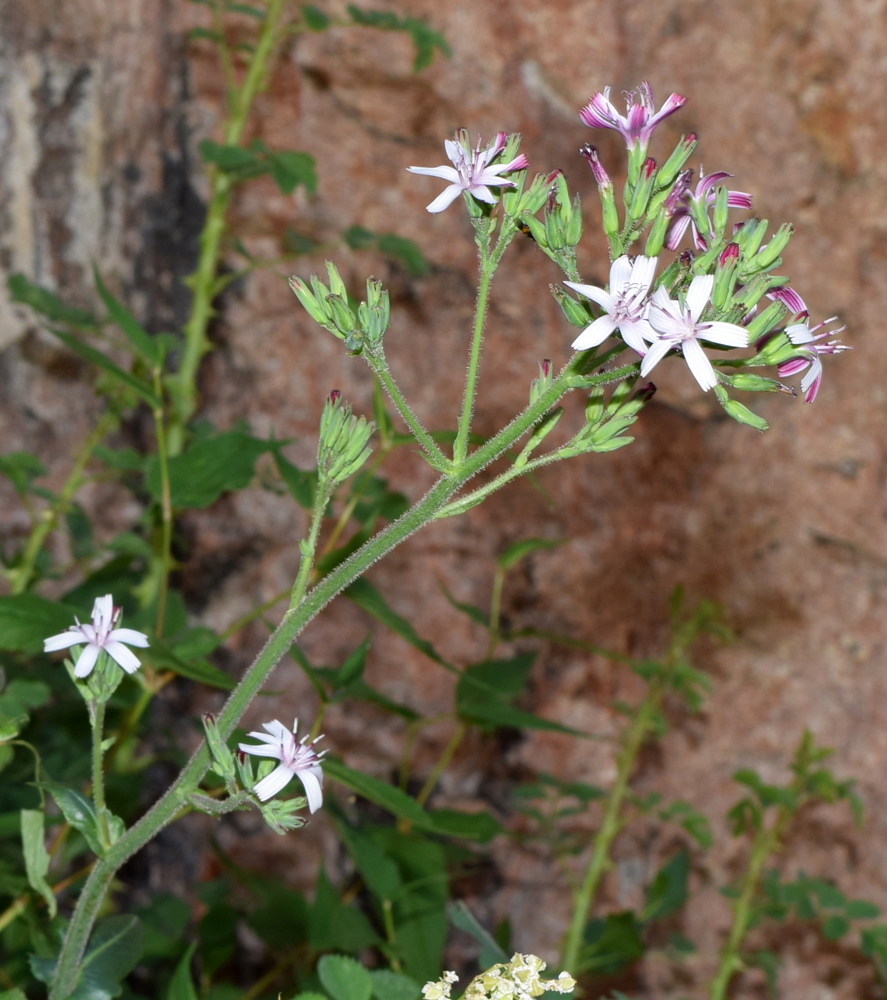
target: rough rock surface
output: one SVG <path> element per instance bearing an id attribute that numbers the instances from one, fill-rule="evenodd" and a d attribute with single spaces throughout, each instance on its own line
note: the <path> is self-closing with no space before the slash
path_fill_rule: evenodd
<path id="1" fill-rule="evenodd" d="M 779 781 L 804 726 L 835 749 L 835 770 L 856 777 L 868 812 L 859 832 L 839 808 L 810 814 L 789 841 L 788 873 L 803 867 L 887 908 L 887 751 L 884 605 L 887 570 L 886 399 L 877 337 L 886 311 L 887 104 L 875 98 L 887 85 L 884 0 L 751 0 L 745 4 L 626 0 L 493 0 L 445 5 L 413 0 L 390 8 L 428 18 L 452 42 L 453 58 L 412 76 L 410 43 L 402 36 L 342 29 L 288 43 L 268 91 L 259 98 L 252 130 L 274 147 L 306 149 L 317 158 L 321 185 L 315 198 L 286 198 L 264 179 L 242 189 L 234 209 L 234 226 L 255 253 L 270 255 L 287 225 L 324 239 L 353 223 L 415 239 L 434 267 L 421 280 L 372 254 L 330 249 L 355 291 L 369 272 L 391 285 L 394 317 L 386 344 L 398 379 L 429 427 L 451 425 L 457 408 L 473 298 L 474 245 L 459 206 L 433 218 L 423 211 L 440 186 L 403 168 L 442 162 L 442 140 L 460 125 L 489 136 L 499 128 L 520 131 L 534 168 L 561 168 L 586 198 L 587 233 L 580 266 L 586 281 L 606 281 L 606 258 L 594 228 L 596 194 L 577 146 L 591 138 L 575 113 L 605 83 L 618 93 L 648 78 L 660 100 L 675 89 L 690 99 L 656 134 L 654 156 L 689 129 L 701 135 L 694 165 L 730 170 L 761 216 L 797 226 L 784 268 L 818 320 L 838 312 L 854 350 L 831 363 L 814 406 L 780 396 L 752 400 L 772 425 L 763 437 L 726 419 L 679 363 L 667 366 L 630 449 L 567 463 L 539 477 L 552 502 L 523 482 L 462 517 L 431 526 L 370 572 L 392 604 L 457 663 L 480 657 L 483 639 L 444 601 L 441 581 L 462 601 L 487 602 L 495 553 L 522 536 L 570 539 L 562 548 L 536 555 L 508 579 L 504 611 L 513 626 L 554 629 L 636 654 L 656 654 L 666 640 L 666 601 L 675 584 L 724 604 L 737 641 L 701 654 L 714 688 L 701 717 L 678 714 L 661 748 L 643 757 L 636 788 L 687 799 L 711 817 L 720 845 L 695 866 L 700 899 L 681 927 L 706 956 L 714 953 L 730 914 L 715 890 L 737 871 L 743 851 L 726 837 L 725 811 L 738 795 L 730 774 L 748 765 Z M 64 4 L 7 0 L 0 5 L 0 272 L 23 271 L 76 304 L 93 302 L 89 265 L 93 258 L 150 329 L 173 329 L 188 308 L 180 280 L 193 265 L 205 191 L 195 146 L 218 134 L 221 76 L 207 49 L 182 41 L 205 9 L 175 0 L 70 0 Z M 236 283 L 224 298 L 202 377 L 202 415 L 223 429 L 244 418 L 257 433 L 299 438 L 292 459 L 310 463 L 315 422 L 324 396 L 335 385 L 360 408 L 369 404 L 368 372 L 300 313 L 277 267 Z M 186 520 L 191 552 L 184 583 L 196 618 L 221 627 L 287 586 L 294 573 L 302 516 L 285 500 L 257 488 Z M 0 293 L 0 431 L 4 450 L 39 450 L 57 486 L 95 411 L 88 374 Z M 541 357 L 565 361 L 571 334 L 547 292 L 556 272 L 520 240 L 496 279 L 476 428 L 491 433 L 519 408 Z M 538 733 L 507 747 L 469 740 L 441 785 L 438 802 L 505 806 L 501 779 L 539 771 L 604 784 L 614 769 L 610 745 Z M 553 956 L 567 913 L 566 883 L 540 855 L 503 846 L 492 850 L 498 887 L 478 886 L 472 904 L 487 922 L 511 917 L 515 947 Z M 532 677 L 536 711 L 579 728 L 611 734 L 619 723 L 609 701 L 638 694 L 619 668 L 582 652 L 543 648 Z M 845 948 L 811 962 L 812 944 L 803 932 L 788 938 L 783 998 L 870 996 L 869 972 Z M 390 634 L 374 629 L 372 683 L 426 712 L 449 697 L 450 679 Z M 350 763 L 388 775 L 399 754 L 403 731 L 352 709 L 327 715 L 328 739 Z M 632 904 L 670 840 L 642 830 L 623 839 L 607 890 L 611 903 Z M 337 663 L 374 626 L 350 605 L 339 601 L 307 630 L 304 646 L 318 662 Z M 336 863 L 321 814 L 296 850 L 289 841 L 264 839 L 265 860 L 305 883 L 321 857 Z M 402 453 L 388 465 L 392 483 L 417 498 L 432 480 L 422 460 Z M 313 712 L 308 685 L 289 664 L 274 677 L 286 714 Z M 108 535 L 133 515 L 113 489 L 92 483 L 81 500 L 107 512 Z M 660 997 L 695 989 L 653 962 L 635 988 Z M 231 663 L 246 664 L 264 637 L 256 625 L 231 642 Z M 420 743 L 420 768 L 428 769 L 450 733 L 432 727 Z M 6 538 L 27 529 L 11 495 L 2 487 Z M 761 996 L 762 981 L 751 973 L 737 984 L 736 997 Z M 618 139 L 596 135 L 605 163 L 617 162 Z M 698 984 L 711 969 L 702 957 L 689 967 Z M 320 256 L 298 261 L 303 275 L 323 265 Z"/>

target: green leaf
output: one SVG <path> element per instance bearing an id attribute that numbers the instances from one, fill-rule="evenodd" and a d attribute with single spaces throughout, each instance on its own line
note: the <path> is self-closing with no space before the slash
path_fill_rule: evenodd
<path id="1" fill-rule="evenodd" d="M 400 236 L 394 233 L 383 233 L 378 236 L 378 250 L 383 254 L 396 259 L 404 264 L 411 277 L 421 277 L 427 274 L 431 269 L 429 264 L 419 247 L 414 241 Z"/>
<path id="2" fill-rule="evenodd" d="M 512 568 L 520 561 L 535 551 L 555 549 L 566 543 L 569 539 L 555 539 L 529 538 L 512 543 L 499 557 L 497 561 L 500 568 L 507 571 Z"/>
<path id="3" fill-rule="evenodd" d="M 115 298 L 111 294 L 106 287 L 97 268 L 93 265 L 94 280 L 99 294 L 107 309 L 111 318 L 125 334 L 131 346 L 144 362 L 153 368 L 159 366 L 161 359 L 161 354 L 158 342 L 139 324 L 128 310 Z"/>
<path id="4" fill-rule="evenodd" d="M 290 195 L 300 183 L 312 192 L 317 190 L 317 178 L 314 158 L 308 153 L 295 151 L 285 152 L 270 153 L 269 160 L 271 174 L 283 194 Z"/>
<path id="5" fill-rule="evenodd" d="M 318 962 L 317 971 L 322 984 L 334 1000 L 370 1000 L 372 992 L 372 980 L 368 971 L 352 958 L 340 955 L 325 955 Z"/>
<path id="6" fill-rule="evenodd" d="M 307 939 L 309 918 L 307 901 L 302 893 L 282 885 L 276 885 L 268 892 L 263 902 L 249 916 L 247 922 L 251 929 L 271 948 L 282 951 L 290 949 Z"/>
<path id="7" fill-rule="evenodd" d="M 45 847 L 44 836 L 44 813 L 42 809 L 34 810 L 21 809 L 21 834 L 26 871 L 29 883 L 46 901 L 51 918 L 55 917 L 57 910 L 55 896 L 45 877 L 49 869 L 50 857 Z"/>
<path id="8" fill-rule="evenodd" d="M 105 853 L 98 834 L 96 813 L 91 801 L 78 791 L 60 783 L 52 782 L 40 782 L 39 786 L 50 793 L 69 824 L 83 834 L 90 848 L 100 857 Z"/>
<path id="9" fill-rule="evenodd" d="M 370 647 L 371 636 L 367 636 L 358 648 L 348 656 L 337 672 L 336 677 L 338 686 L 345 686 L 361 677 L 365 668 L 367 654 Z"/>
<path id="10" fill-rule="evenodd" d="M 302 16 L 305 23 L 309 30 L 316 32 L 321 32 L 327 29 L 330 23 L 329 17 L 320 9 L 312 5 L 302 5 L 301 10 Z"/>
<path id="11" fill-rule="evenodd" d="M 373 995 L 377 1000 L 416 1000 L 420 992 L 419 984 L 409 977 L 405 975 L 385 969 L 370 970 Z"/>
<path id="12" fill-rule="evenodd" d="M 265 12 L 260 8 L 242 3 L 228 3 L 227 10 L 232 13 L 239 13 L 243 15 L 249 16 L 258 20 L 264 20 L 265 16 Z"/>
<path id="13" fill-rule="evenodd" d="M 162 404 L 148 383 L 121 368 L 99 351 L 70 334 L 49 326 L 49 331 L 60 340 L 73 352 L 131 389 L 153 409 L 157 409 Z"/>
<path id="14" fill-rule="evenodd" d="M 490 702 L 472 704 L 459 712 L 466 721 L 498 727 L 534 729 L 557 732 L 578 736 L 587 736 L 583 732 L 501 702 L 489 701 Z"/>
<path id="15" fill-rule="evenodd" d="M 8 278 L 8 288 L 12 302 L 25 304 L 55 322 L 63 322 L 72 326 L 94 330 L 99 329 L 99 324 L 95 317 L 87 311 L 67 306 L 52 293 L 46 289 L 33 283 L 21 273 L 15 273 Z"/>
<path id="16" fill-rule="evenodd" d="M 27 1000 L 26 995 L 18 988 L 11 989 L 0 992 L 0 1000 Z"/>
<path id="17" fill-rule="evenodd" d="M 6 455 L 0 455 L 0 472 L 9 478 L 17 494 L 21 497 L 25 496 L 31 489 L 34 479 L 45 476 L 48 471 L 35 455 L 28 452 L 13 452 Z"/>
<path id="18" fill-rule="evenodd" d="M 536 657 L 536 652 L 526 652 L 509 659 L 483 661 L 469 665 L 463 672 L 458 683 L 456 693 L 456 701 L 460 710 L 470 705 L 481 704 L 491 701 L 511 701 L 525 690 L 529 674 Z"/>
<path id="19" fill-rule="evenodd" d="M 510 959 L 489 933 L 483 928 L 470 911 L 464 902 L 458 901 L 447 906 L 447 915 L 451 924 L 458 929 L 466 933 L 481 945 L 481 952 L 478 960 L 481 968 L 488 968 L 497 963 L 507 963 Z"/>
<path id="20" fill-rule="evenodd" d="M 324 759 L 323 766 L 324 772 L 327 777 L 334 780 L 398 817 L 408 821 L 420 829 L 433 829 L 433 822 L 426 812 L 408 795 L 398 788 L 376 778 L 350 768 L 337 759 L 328 756 Z"/>
<path id="21" fill-rule="evenodd" d="M 221 145 L 209 140 L 203 140 L 199 146 L 199 152 L 204 162 L 216 166 L 220 171 L 229 175 L 237 181 L 241 181 L 260 176 L 268 172 L 270 168 L 269 163 L 258 157 L 255 152 L 241 147 L 229 145 Z"/>
<path id="22" fill-rule="evenodd" d="M 595 971 L 604 974 L 613 973 L 643 955 L 645 948 L 641 934 L 642 926 L 631 911 L 621 913 L 611 914 L 604 919 L 596 919 L 589 922 L 585 932 L 585 944 L 580 961 L 580 969 L 570 971 Z"/>
<path id="23" fill-rule="evenodd" d="M 317 884 L 316 894 L 309 921 L 309 945 L 314 952 L 335 950 L 357 953 L 378 943 L 379 939 L 365 915 L 358 910 L 342 903 L 335 889 L 328 881 L 325 872 L 321 870 Z"/>
<path id="24" fill-rule="evenodd" d="M 463 839 L 472 840 L 482 843 L 486 843 L 502 832 L 502 828 L 495 818 L 490 814 L 485 812 L 473 813 L 466 813 L 456 810 L 437 809 L 428 811 L 428 815 L 432 822 L 436 832 Z"/>
<path id="25" fill-rule="evenodd" d="M 688 883 L 690 868 L 690 858 L 687 850 L 682 850 L 665 864 L 657 874 L 647 894 L 646 904 L 641 919 L 646 922 L 666 918 L 683 907 L 688 897 Z"/>
<path id="26" fill-rule="evenodd" d="M 459 602 L 442 582 L 440 586 L 446 599 L 451 606 L 463 613 L 473 621 L 484 629 L 488 629 L 488 615 L 475 605 Z"/>
<path id="27" fill-rule="evenodd" d="M 444 658 L 440 656 L 429 641 L 421 638 L 409 622 L 390 608 L 376 588 L 362 576 L 344 590 L 343 594 L 359 607 L 368 613 L 412 646 L 440 665 L 450 668 L 451 666 Z"/>
<path id="28" fill-rule="evenodd" d="M 376 234 L 362 226 L 357 225 L 353 225 L 341 234 L 346 243 L 351 249 L 358 250 L 374 246 L 377 239 Z"/>
<path id="29" fill-rule="evenodd" d="M 283 242 L 284 248 L 288 253 L 296 255 L 303 255 L 313 253 L 320 245 L 316 240 L 288 226 L 284 231 Z"/>
<path id="30" fill-rule="evenodd" d="M 282 456 L 279 444 L 275 447 L 271 448 L 276 466 L 285 486 L 296 501 L 303 508 L 309 511 L 313 509 L 317 485 L 317 470 L 305 471 L 299 469 Z"/>
<path id="31" fill-rule="evenodd" d="M 829 940 L 837 940 L 844 936 L 850 929 L 850 923 L 845 917 L 838 915 L 831 915 L 823 922 L 822 929 L 823 935 Z"/>
<path id="32" fill-rule="evenodd" d="M 44 639 L 64 631 L 73 624 L 78 609 L 29 593 L 10 596 L 0 596 L 0 649 L 31 654 L 42 652 Z"/>
<path id="33" fill-rule="evenodd" d="M 875 919 L 880 916 L 880 909 L 870 901 L 860 899 L 848 901 L 845 910 L 845 914 L 848 918 L 856 920 L 862 920 Z"/>
<path id="34" fill-rule="evenodd" d="M 155 637 L 151 641 L 150 652 L 144 655 L 155 666 L 171 670 L 178 675 L 208 686 L 227 691 L 233 690 L 237 681 L 202 657 L 183 658 L 163 640 Z"/>
<path id="35" fill-rule="evenodd" d="M 109 1000 L 120 995 L 123 989 L 123 980 L 136 965 L 142 954 L 142 926 L 134 915 L 108 917 L 96 925 L 82 960 L 76 986 L 67 1000 Z M 32 971 L 36 978 L 46 983 L 52 982 L 58 960 L 32 956 L 30 960 Z"/>
<path id="36" fill-rule="evenodd" d="M 210 506 L 224 493 L 245 488 L 252 481 L 254 465 L 260 455 L 274 449 L 271 442 L 260 440 L 241 430 L 234 430 L 196 441 L 185 452 L 170 459 L 168 464 L 172 507 L 179 509 L 200 509 Z M 158 502 L 161 498 L 161 484 L 160 465 L 155 455 L 148 463 L 146 482 L 152 497 Z"/>
<path id="37" fill-rule="evenodd" d="M 236 950 L 236 939 L 239 914 L 235 908 L 226 902 L 220 901 L 212 904 L 200 922 L 198 928 L 200 955 L 203 974 L 212 976 L 229 960 Z"/>
<path id="38" fill-rule="evenodd" d="M 197 942 L 193 942 L 188 948 L 177 965 L 168 987 L 166 1000 L 199 1000 L 197 992 L 193 984 L 190 968 L 192 959 L 197 947 Z"/>

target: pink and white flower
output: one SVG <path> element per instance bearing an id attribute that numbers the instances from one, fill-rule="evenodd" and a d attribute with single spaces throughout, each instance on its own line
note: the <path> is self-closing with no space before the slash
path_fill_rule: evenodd
<path id="1" fill-rule="evenodd" d="M 832 317 L 811 328 L 804 322 L 791 325 L 785 328 L 785 332 L 792 344 L 801 348 L 798 355 L 780 364 L 777 369 L 778 377 L 785 378 L 810 368 L 801 380 L 800 388 L 804 393 L 804 403 L 812 403 L 817 394 L 821 383 L 823 369 L 820 355 L 837 353 L 849 349 L 849 345 L 842 345 L 839 340 L 822 341 L 843 331 L 845 327 L 820 333 L 815 333 L 827 324 L 835 321 L 838 317 Z"/>
<path id="2" fill-rule="evenodd" d="M 729 347 L 748 347 L 748 331 L 734 324 L 717 321 L 700 322 L 700 318 L 711 297 L 714 281 L 714 275 L 698 275 L 692 280 L 683 303 L 670 299 L 664 288 L 657 289 L 651 300 L 648 319 L 655 336 L 641 366 L 640 375 L 644 378 L 671 349 L 680 349 L 694 377 L 702 389 L 706 392 L 717 384 L 716 374 L 699 341 L 703 340 Z"/>
<path id="3" fill-rule="evenodd" d="M 680 191 L 681 201 L 672 208 L 672 219 L 666 236 L 665 245 L 669 250 L 676 250 L 689 224 L 691 227 L 694 244 L 697 249 L 707 250 L 710 231 L 704 234 L 699 231 L 693 209 L 695 205 L 700 216 L 707 217 L 709 210 L 714 206 L 717 195 L 716 188 L 721 181 L 733 175 L 723 171 L 706 174 L 701 173 L 693 195 L 686 189 L 691 171 L 687 171 L 683 183 L 684 189 Z M 750 208 L 752 203 L 750 194 L 736 191 L 728 191 L 727 203 L 730 208 Z"/>
<path id="4" fill-rule="evenodd" d="M 86 678 L 92 671 L 103 649 L 126 673 L 133 674 L 142 665 L 138 658 L 127 646 L 145 647 L 149 645 L 148 636 L 134 629 L 112 627 L 120 620 L 122 609 L 113 605 L 113 596 L 109 594 L 95 600 L 90 624 L 81 624 L 75 615 L 76 624 L 64 632 L 44 640 L 44 652 L 53 652 L 79 645 L 84 646 L 74 666 L 74 675 L 79 679 Z"/>
<path id="5" fill-rule="evenodd" d="M 444 210 L 464 191 L 478 200 L 490 204 L 495 204 L 498 196 L 490 187 L 513 187 L 514 183 L 499 175 L 526 168 L 529 162 L 524 154 L 520 154 L 509 162 L 490 166 L 491 161 L 503 151 L 508 137 L 505 132 L 499 132 L 494 140 L 482 149 L 480 137 L 475 148 L 471 148 L 467 131 L 463 129 L 457 132 L 455 140 L 445 140 L 445 149 L 452 166 L 444 165 L 430 168 L 411 166 L 406 169 L 412 173 L 437 177 L 449 181 L 450 185 L 427 206 L 427 212 L 438 213 Z"/>
<path id="6" fill-rule="evenodd" d="M 566 285 L 600 305 L 606 311 L 581 332 L 572 345 L 574 350 L 584 350 L 601 345 L 617 328 L 626 344 L 643 356 L 647 349 L 645 341 L 654 339 L 655 335 L 647 319 L 649 304 L 647 295 L 655 273 L 657 258 L 638 256 L 632 261 L 626 254 L 613 261 L 610 271 L 609 291 L 595 286 L 566 281 Z"/>
<path id="7" fill-rule="evenodd" d="M 239 744 L 239 749 L 248 754 L 279 759 L 280 763 L 273 771 L 257 783 L 253 790 L 260 800 L 266 801 L 278 793 L 297 775 L 305 789 L 309 810 L 313 814 L 322 804 L 322 791 L 323 775 L 320 762 L 327 751 L 316 752 L 314 746 L 323 736 L 310 741 L 307 735 L 297 742 L 296 737 L 299 719 L 295 719 L 292 733 L 278 719 L 262 724 L 267 733 L 249 732 L 248 736 L 261 741 L 261 745 Z"/>
<path id="8" fill-rule="evenodd" d="M 580 117 L 586 126 L 612 129 L 620 132 L 630 150 L 634 150 L 639 144 L 645 150 L 655 129 L 661 121 L 676 111 L 686 102 L 686 98 L 677 93 L 672 93 L 659 111 L 655 112 L 652 92 L 649 83 L 643 81 L 637 90 L 625 93 L 627 112 L 625 116 L 621 115 L 609 99 L 610 87 L 605 87 L 603 91 L 595 93 L 587 106 L 580 111 Z"/>

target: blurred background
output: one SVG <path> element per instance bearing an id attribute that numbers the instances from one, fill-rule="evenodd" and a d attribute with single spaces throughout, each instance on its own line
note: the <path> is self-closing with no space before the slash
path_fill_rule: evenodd
<path id="1" fill-rule="evenodd" d="M 386 353 L 405 393 L 431 429 L 456 423 L 474 296 L 475 249 L 461 203 L 435 217 L 423 210 L 441 186 L 404 168 L 444 163 L 443 142 L 459 126 L 490 139 L 498 129 L 521 132 L 532 170 L 562 169 L 585 201 L 586 231 L 578 262 L 585 282 L 606 284 L 608 267 L 593 178 L 577 149 L 592 141 L 614 175 L 625 157 L 619 135 L 589 132 L 577 115 L 592 93 L 610 84 L 613 98 L 649 79 L 658 105 L 677 90 L 688 104 L 658 128 L 650 153 L 663 160 L 683 132 L 701 139 L 691 166 L 732 172 L 731 188 L 752 193 L 756 216 L 796 226 L 783 266 L 816 322 L 838 314 L 854 351 L 830 359 L 814 405 L 777 394 L 750 400 L 772 425 L 765 435 L 729 421 L 680 364 L 658 367 L 656 400 L 644 410 L 630 448 L 567 462 L 497 494 L 483 506 L 425 529 L 371 571 L 370 578 L 396 610 L 457 663 L 481 657 L 485 638 L 446 603 L 441 583 L 459 600 L 486 606 L 497 553 L 524 536 L 567 540 L 555 550 L 536 553 L 509 577 L 502 602 L 508 626 L 558 630 L 638 656 L 659 653 L 667 639 L 667 601 L 673 587 L 722 603 L 736 642 L 703 648 L 697 662 L 712 676 L 712 695 L 700 715 L 676 714 L 665 742 L 643 758 L 636 789 L 686 798 L 711 818 L 721 844 L 693 874 L 702 897 L 682 928 L 702 949 L 715 950 L 730 914 L 714 888 L 734 875 L 738 848 L 725 837 L 724 813 L 738 795 L 730 775 L 743 766 L 780 782 L 804 726 L 835 750 L 834 771 L 858 778 L 867 818 L 857 831 L 842 808 L 812 812 L 792 836 L 790 866 L 840 881 L 843 888 L 887 908 L 887 688 L 884 615 L 887 580 L 884 317 L 887 312 L 887 55 L 884 0 L 713 0 L 485 0 L 473 3 L 379 2 L 376 7 L 427 18 L 452 46 L 452 55 L 413 75 L 413 47 L 403 34 L 337 29 L 287 43 L 249 127 L 273 148 L 304 149 L 318 161 L 318 192 L 285 197 L 267 177 L 238 190 L 232 230 L 256 258 L 274 258 L 288 228 L 322 244 L 292 264 L 264 268 L 231 284 L 221 299 L 201 377 L 201 415 L 223 430 L 244 419 L 256 434 L 298 439 L 287 453 L 303 467 L 313 463 L 317 420 L 325 395 L 339 387 L 359 412 L 370 412 L 372 387 L 366 367 L 307 319 L 285 284 L 287 273 L 311 274 L 331 256 L 354 292 L 371 272 L 391 289 L 393 318 Z M 206 8 L 181 0 L 1 0 L 0 5 L 0 433 L 3 449 L 38 452 L 57 487 L 95 415 L 92 374 L 7 300 L 5 275 L 20 271 L 74 305 L 93 305 L 92 261 L 150 331 L 176 330 L 184 320 L 207 190 L 196 146 L 218 136 L 223 80 L 212 50 L 186 34 L 206 22 Z M 182 586 L 193 619 L 221 629 L 293 581 L 304 522 L 290 500 L 258 486 L 182 519 Z M 548 291 L 560 273 L 526 240 L 517 240 L 494 283 L 477 414 L 477 432 L 492 433 L 522 407 L 541 358 L 563 364 L 573 335 Z M 539 771 L 602 785 L 614 775 L 613 745 L 536 732 L 517 740 L 467 741 L 442 781 L 434 803 L 501 810 L 504 784 Z M 551 956 L 569 915 L 566 882 L 549 860 L 511 844 L 493 845 L 485 872 L 455 889 L 490 926 L 508 916 L 517 948 Z M 337 664 L 370 632 L 375 632 L 367 678 L 390 695 L 430 713 L 452 687 L 444 673 L 348 602 L 338 601 L 306 630 L 303 646 L 315 662 Z M 604 659 L 554 646 L 542 650 L 531 676 L 535 712 L 605 736 L 618 725 L 611 699 L 635 694 L 634 680 Z M 320 812 L 297 845 L 239 820 L 222 826 L 219 837 L 295 885 L 308 885 L 321 859 L 335 872 L 337 845 Z M 404 736 L 398 722 L 352 707 L 326 715 L 327 742 L 351 765 L 390 777 Z M 852 957 L 837 946 L 810 966 L 810 942 L 800 933 L 788 943 L 782 997 L 861 997 Z M 606 886 L 611 907 L 630 905 L 667 845 L 641 828 L 618 843 L 618 865 Z M 169 833 L 150 849 L 146 883 L 212 875 L 194 834 Z M 352 223 L 415 240 L 430 265 L 421 276 L 386 256 L 323 242 Z M 90 482 L 79 495 L 109 537 L 135 516 L 128 494 L 112 483 Z M 291 662 L 273 676 L 278 717 L 312 716 L 312 689 Z M 385 464 L 392 486 L 417 499 L 433 480 L 424 460 L 403 450 Z M 268 632 L 259 620 L 230 641 L 221 665 L 235 674 L 251 661 Z M 8 540 L 26 532 L 28 523 L 4 482 L 1 532 Z M 419 744 L 431 768 L 450 732 L 431 726 Z M 176 837 L 178 876 L 158 865 Z M 680 988 L 651 974 L 650 996 Z M 189 694 L 166 694 L 171 719 Z M 252 708 L 246 728 L 267 715 L 267 702 Z M 144 433 L 135 419 L 119 440 Z"/>

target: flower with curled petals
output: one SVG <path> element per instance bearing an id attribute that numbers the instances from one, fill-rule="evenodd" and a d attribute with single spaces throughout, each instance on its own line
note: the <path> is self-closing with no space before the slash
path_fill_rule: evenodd
<path id="1" fill-rule="evenodd" d="M 603 91 L 595 93 L 587 106 L 580 111 L 580 117 L 586 126 L 617 130 L 623 137 L 629 150 L 633 150 L 639 146 L 645 150 L 656 127 L 661 121 L 676 111 L 686 102 L 686 98 L 677 93 L 672 93 L 659 111 L 655 112 L 652 92 L 649 83 L 643 81 L 638 89 L 625 94 L 627 111 L 625 116 L 621 115 L 609 99 L 610 87 L 605 87 Z"/>
<path id="2" fill-rule="evenodd" d="M 693 375 L 704 392 L 718 384 L 714 368 L 702 349 L 701 340 L 731 347 L 746 347 L 748 343 L 748 331 L 734 324 L 717 321 L 700 322 L 700 318 L 711 297 L 714 281 L 714 275 L 699 275 L 693 278 L 683 302 L 671 300 L 663 287 L 658 288 L 651 299 L 648 319 L 655 336 L 641 366 L 640 375 L 644 378 L 671 349 L 680 349 Z"/>
<path id="3" fill-rule="evenodd" d="M 708 219 L 708 212 L 714 206 L 717 196 L 716 188 L 721 181 L 734 175 L 724 171 L 719 171 L 708 174 L 701 173 L 693 194 L 686 190 L 692 171 L 686 171 L 680 201 L 672 209 L 672 218 L 665 240 L 665 247 L 670 250 L 676 250 L 689 224 L 691 228 L 694 245 L 697 249 L 704 250 L 708 249 L 708 239 L 712 233 L 710 223 L 705 234 L 698 229 L 697 219 Z M 749 209 L 752 203 L 751 195 L 745 192 L 727 191 L 727 207 Z"/>
<path id="4" fill-rule="evenodd" d="M 610 271 L 609 290 L 568 281 L 563 283 L 601 306 L 606 311 L 581 332 L 572 345 L 574 350 L 584 350 L 601 345 L 617 328 L 626 344 L 643 356 L 647 349 L 645 341 L 656 338 L 647 319 L 649 305 L 647 294 L 654 277 L 657 257 L 638 256 L 632 261 L 626 254 L 613 261 Z"/>
<path id="5" fill-rule="evenodd" d="M 74 666 L 74 676 L 81 680 L 91 674 L 101 652 L 105 652 L 128 674 L 134 673 L 142 663 L 127 646 L 145 647 L 149 646 L 148 637 L 141 632 L 126 628 L 114 628 L 122 613 L 122 608 L 114 608 L 112 595 L 108 594 L 95 600 L 90 623 L 82 625 L 75 616 L 77 624 L 66 631 L 44 640 L 44 652 L 52 652 L 77 646 L 84 646 Z"/>
<path id="6" fill-rule="evenodd" d="M 849 345 L 845 345 L 836 340 L 824 342 L 826 337 L 832 337 L 843 331 L 845 327 L 830 331 L 816 332 L 838 317 L 832 317 L 811 328 L 807 323 L 798 323 L 785 327 L 785 332 L 792 344 L 800 348 L 798 355 L 780 364 L 777 370 L 779 378 L 785 378 L 810 368 L 801 380 L 800 388 L 804 393 L 804 403 L 812 403 L 817 394 L 821 383 L 823 369 L 820 355 L 837 353 L 850 349 Z"/>
<path id="7" fill-rule="evenodd" d="M 479 137 L 477 147 L 471 148 L 467 131 L 463 129 L 457 132 L 454 140 L 445 140 L 445 149 L 452 166 L 444 165 L 429 168 L 410 166 L 406 169 L 412 173 L 437 177 L 449 181 L 449 186 L 426 207 L 429 213 L 439 213 L 448 207 L 462 192 L 466 192 L 479 201 L 489 204 L 496 204 L 497 194 L 492 191 L 492 187 L 513 187 L 514 183 L 500 176 L 505 173 L 524 169 L 529 165 L 525 154 L 520 154 L 509 162 L 492 166 L 489 164 L 504 150 L 508 136 L 505 132 L 499 132 L 494 140 L 482 149 Z"/>
<path id="8" fill-rule="evenodd" d="M 314 813 L 322 804 L 322 789 L 323 775 L 320 762 L 326 751 L 316 752 L 314 746 L 322 737 L 322 735 L 311 741 L 307 735 L 297 742 L 295 737 L 298 725 L 297 718 L 291 732 L 278 719 L 262 724 L 267 733 L 249 732 L 248 736 L 261 741 L 261 745 L 239 744 L 239 748 L 242 752 L 261 757 L 277 758 L 280 762 L 278 767 L 256 784 L 252 790 L 261 801 L 267 801 L 283 789 L 297 775 L 304 787 L 310 813 Z"/>

